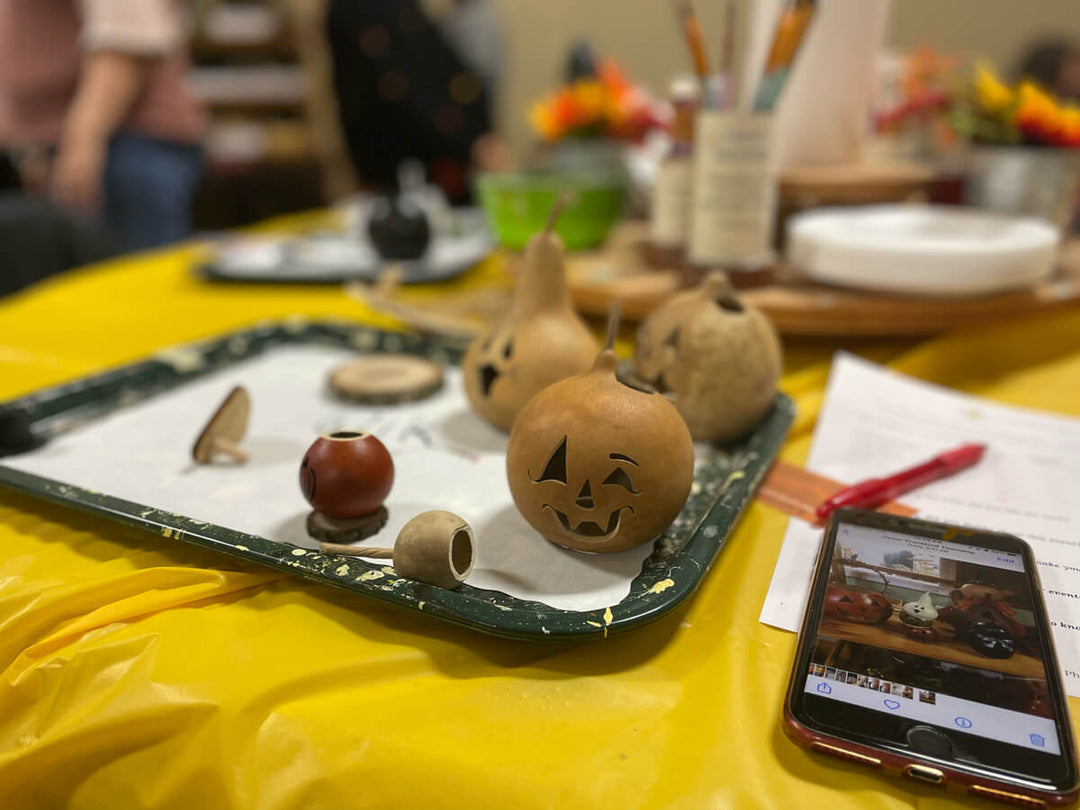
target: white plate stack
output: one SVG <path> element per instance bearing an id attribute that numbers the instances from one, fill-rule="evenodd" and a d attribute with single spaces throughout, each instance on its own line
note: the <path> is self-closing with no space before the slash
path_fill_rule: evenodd
<path id="1" fill-rule="evenodd" d="M 810 279 L 824 283 L 902 294 L 932 296 L 975 296 L 1029 287 L 1049 278 L 1054 272 L 1059 240 L 1058 230 L 1039 219 L 1005 216 L 974 209 L 940 206 L 884 205 L 853 208 L 824 208 L 794 216 L 788 226 L 787 251 L 789 262 Z"/>

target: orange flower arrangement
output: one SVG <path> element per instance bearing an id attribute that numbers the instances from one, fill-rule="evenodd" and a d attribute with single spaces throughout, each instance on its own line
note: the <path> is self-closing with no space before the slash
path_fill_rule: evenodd
<path id="1" fill-rule="evenodd" d="M 602 137 L 632 140 L 638 140 L 650 129 L 660 124 L 652 109 L 652 105 L 646 94 L 628 81 L 618 65 L 612 59 L 605 59 L 600 66 L 596 76 L 580 79 L 562 87 L 554 93 L 534 103 L 530 109 L 529 118 L 536 132 L 543 140 L 551 142 L 570 137 Z"/>
<path id="2" fill-rule="evenodd" d="M 881 87 L 882 91 L 873 120 L 875 132 L 897 140 L 906 151 L 925 157 L 939 154 L 950 149 L 957 140 L 957 133 L 951 128 L 949 120 L 957 92 L 959 59 L 924 46 L 904 55 L 899 66 L 899 76 Z"/>
<path id="3" fill-rule="evenodd" d="M 956 108 L 952 117 L 953 127 L 982 143 L 1022 143 L 1034 145 L 1080 148 L 1080 106 L 1059 102 L 1032 80 L 1024 80 L 1015 88 L 1005 85 L 988 66 L 979 64 L 975 68 L 970 105 Z"/>
<path id="4" fill-rule="evenodd" d="M 907 55 L 903 62 L 903 72 L 899 81 L 900 99 L 897 104 L 878 113 L 875 120 L 875 126 L 878 132 L 897 132 L 912 123 L 918 126 L 939 122 L 951 102 L 948 87 L 959 60 L 939 54 L 931 48 L 923 47 Z"/>

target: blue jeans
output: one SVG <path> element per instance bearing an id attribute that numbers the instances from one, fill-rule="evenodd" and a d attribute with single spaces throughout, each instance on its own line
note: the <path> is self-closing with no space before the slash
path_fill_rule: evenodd
<path id="1" fill-rule="evenodd" d="M 127 250 L 136 250 L 154 247 L 183 239 L 190 233 L 192 204 L 201 170 L 201 149 L 196 145 L 173 143 L 135 134 L 120 133 L 110 139 L 104 179 L 105 224 Z"/>

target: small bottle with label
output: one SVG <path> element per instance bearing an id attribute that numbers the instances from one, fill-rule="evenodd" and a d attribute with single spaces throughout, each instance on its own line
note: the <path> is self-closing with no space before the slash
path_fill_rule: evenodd
<path id="1" fill-rule="evenodd" d="M 655 267 L 674 268 L 682 265 L 690 222 L 692 162 L 694 123 L 700 96 L 698 85 L 692 78 L 685 77 L 675 80 L 672 84 L 669 93 L 674 109 L 674 118 L 671 129 L 671 145 L 667 154 L 660 163 L 653 191 L 649 232 L 650 260 Z"/>

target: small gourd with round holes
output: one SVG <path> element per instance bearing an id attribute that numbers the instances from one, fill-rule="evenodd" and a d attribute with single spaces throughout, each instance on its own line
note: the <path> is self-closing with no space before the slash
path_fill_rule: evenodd
<path id="1" fill-rule="evenodd" d="M 507 477 L 515 505 L 528 522 L 549 541 L 570 549 L 594 552 L 620 552 L 654 539 L 666 529 L 684 505 L 693 482 L 694 448 L 688 429 L 674 407 L 660 393 L 629 385 L 616 377 L 616 355 L 607 348 L 599 353 L 590 372 L 552 384 L 531 400 L 522 411 L 511 434 L 507 450 Z"/>
<path id="2" fill-rule="evenodd" d="M 636 374 L 670 398 L 686 422 L 695 441 L 726 442 L 744 435 L 764 414 L 773 402 L 782 367 L 781 347 L 774 329 L 764 314 L 737 298 L 723 273 L 714 273 L 695 289 L 674 296 L 647 317 L 638 331 L 634 358 Z"/>
<path id="3" fill-rule="evenodd" d="M 533 236 L 527 244 L 521 269 L 516 281 L 512 305 L 507 316 L 473 340 L 462 363 L 466 393 L 475 411 L 495 427 L 509 432 L 522 408 L 536 394 L 551 384 L 584 371 L 590 367 L 598 349 L 597 341 L 573 308 L 566 281 L 562 240 L 551 230 L 561 207 L 557 204 L 544 231 Z"/>

